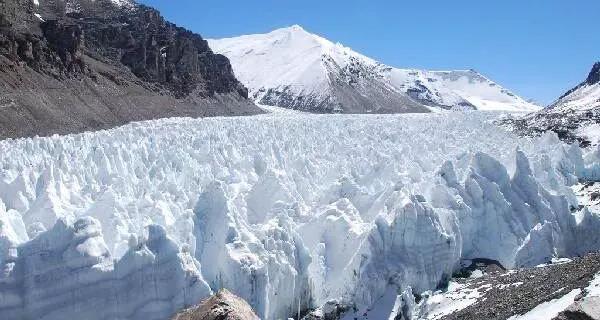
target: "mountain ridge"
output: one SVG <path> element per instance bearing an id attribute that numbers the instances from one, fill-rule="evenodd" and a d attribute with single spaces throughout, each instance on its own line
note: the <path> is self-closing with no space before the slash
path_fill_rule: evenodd
<path id="1" fill-rule="evenodd" d="M 595 62 L 585 80 L 562 95 L 548 107 L 520 118 L 511 118 L 507 119 L 503 122 L 513 128 L 518 132 L 528 135 L 538 135 L 547 131 L 552 131 L 558 134 L 558 137 L 570 143 L 576 142 L 583 146 L 597 145 L 600 144 L 600 62 Z"/>
<path id="2" fill-rule="evenodd" d="M 592 68 L 585 80 L 562 95 L 548 107 L 551 109 L 570 108 L 574 109 L 591 108 L 600 107 L 600 62 L 595 62 Z"/>

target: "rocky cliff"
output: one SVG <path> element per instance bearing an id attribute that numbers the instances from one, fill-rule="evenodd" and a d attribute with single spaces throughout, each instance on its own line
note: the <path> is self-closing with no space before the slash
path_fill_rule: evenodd
<path id="1" fill-rule="evenodd" d="M 204 38 L 167 21 L 155 9 L 126 0 L 1 0 L 0 5 L 0 138 L 67 133 L 107 128 L 133 121 L 175 116 L 245 115 L 261 112 L 247 98 L 247 89 L 235 78 L 227 57 L 213 53 Z"/>

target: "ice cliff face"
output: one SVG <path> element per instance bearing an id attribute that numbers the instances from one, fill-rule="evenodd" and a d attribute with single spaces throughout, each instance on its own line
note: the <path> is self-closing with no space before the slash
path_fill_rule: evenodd
<path id="1" fill-rule="evenodd" d="M 133 235 L 129 242 L 130 247 L 119 260 L 115 261 L 104 239 L 99 221 L 90 217 L 85 217 L 69 223 L 61 219 L 51 228 L 18 248 L 11 245 L 10 225 L 2 224 L 4 245 L 2 288 L 2 313 L 4 319 L 62 319 L 70 315 L 88 319 L 166 319 L 175 311 L 194 303 L 212 292 L 202 279 L 198 265 L 190 254 L 181 250 L 175 242 L 168 238 L 162 226 L 148 225 L 146 237 L 141 243 Z"/>
<path id="2" fill-rule="evenodd" d="M 599 153 L 563 144 L 552 134 L 534 139 L 521 138 L 491 124 L 494 114 L 454 113 L 434 115 L 338 116 L 287 114 L 243 118 L 175 119 L 138 123 L 96 133 L 0 141 L 0 318 L 60 319 L 70 315 L 91 319 L 165 319 L 183 307 L 192 305 L 225 287 L 250 303 L 259 316 L 265 319 L 288 318 L 301 310 L 321 306 L 332 299 L 361 308 L 371 306 L 384 292 L 424 292 L 445 283 L 462 259 L 483 258 L 496 260 L 506 267 L 533 266 L 557 256 L 573 256 L 600 249 L 600 213 L 581 207 L 569 186 L 580 180 L 600 177 Z"/>
<path id="3" fill-rule="evenodd" d="M 376 113 L 401 112 L 423 112 L 430 108 L 523 111 L 534 111 L 540 108 L 527 102 L 474 71 L 430 71 L 392 68 L 373 60 L 350 49 L 308 32 L 297 25 L 264 34 L 252 35 L 209 41 L 211 48 L 216 52 L 226 55 L 230 60 L 237 78 L 249 88 L 251 97 L 262 104 L 315 112 Z"/>

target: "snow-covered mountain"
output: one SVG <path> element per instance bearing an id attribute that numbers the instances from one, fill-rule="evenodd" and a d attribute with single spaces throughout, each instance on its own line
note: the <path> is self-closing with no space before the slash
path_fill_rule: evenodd
<path id="1" fill-rule="evenodd" d="M 353 113 L 376 112 L 380 113 L 393 112 L 429 112 L 427 108 L 404 93 L 388 85 L 380 71 L 382 65 L 347 48 L 305 31 L 300 26 L 294 26 L 263 35 L 243 36 L 238 38 L 208 41 L 213 51 L 226 55 L 230 60 L 237 78 L 248 87 L 251 96 L 260 104 L 269 105 L 314 112 L 338 112 Z"/>
<path id="2" fill-rule="evenodd" d="M 600 108 L 600 62 L 596 62 L 593 66 L 585 81 L 580 84 L 563 95 L 549 107 L 549 111 L 554 112 L 562 112 L 571 110 L 576 111 L 581 111 L 590 110 L 596 108 Z"/>
<path id="3" fill-rule="evenodd" d="M 451 112 L 442 114 L 376 115 L 319 115 L 299 113 L 232 118 L 168 119 L 137 123 L 109 130 L 72 135 L 0 141 L 0 319 L 164 320 L 180 309 L 195 304 L 224 287 L 246 300 L 263 320 L 286 319 L 302 310 L 316 308 L 333 300 L 360 310 L 372 309 L 386 293 L 411 297 L 444 285 L 464 259 L 488 258 L 507 268 L 533 266 L 558 257 L 573 256 L 600 249 L 600 212 L 578 199 L 570 187 L 582 180 L 600 176 L 600 152 L 563 144 L 552 133 L 537 139 L 523 138 L 490 124 L 497 114 Z"/>
<path id="4" fill-rule="evenodd" d="M 230 60 L 237 78 L 248 87 L 251 95 L 258 103 L 315 112 L 344 112 L 348 113 L 369 112 L 418 112 L 427 111 L 431 108 L 524 111 L 540 110 L 538 106 L 524 100 L 473 70 L 459 71 L 430 71 L 392 68 L 356 52 L 349 48 L 306 31 L 301 27 L 296 25 L 264 34 L 251 35 L 208 41 L 214 52 L 226 55 Z"/>
<path id="5" fill-rule="evenodd" d="M 557 132 L 562 139 L 571 142 L 577 141 L 583 145 L 600 145 L 600 62 L 596 62 L 593 66 L 585 81 L 568 91 L 548 107 L 537 112 L 515 119 L 507 119 L 506 122 L 521 132 L 528 134 L 535 134 L 550 131 Z"/>

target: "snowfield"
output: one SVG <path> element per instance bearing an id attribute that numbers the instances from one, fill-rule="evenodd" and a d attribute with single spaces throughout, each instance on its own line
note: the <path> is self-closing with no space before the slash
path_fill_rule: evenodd
<path id="1" fill-rule="evenodd" d="M 296 314 L 297 310 L 320 306 L 333 299 L 362 308 L 374 305 L 381 296 L 406 295 L 432 290 L 448 279 L 461 259 L 484 258 L 497 260 L 507 268 L 538 265 L 557 257 L 566 257 L 600 249 L 600 213 L 578 208 L 579 203 L 571 187 L 581 179 L 600 178 L 599 152 L 563 144 L 552 134 L 535 139 L 521 138 L 492 124 L 499 114 L 476 112 L 411 115 L 315 115 L 283 113 L 237 118 L 169 119 L 138 123 L 96 133 L 0 141 L 0 319 L 65 319 L 71 315 L 84 319 L 167 319 L 174 311 L 193 304 L 224 286 L 248 301 L 263 319 L 282 319 Z"/>

